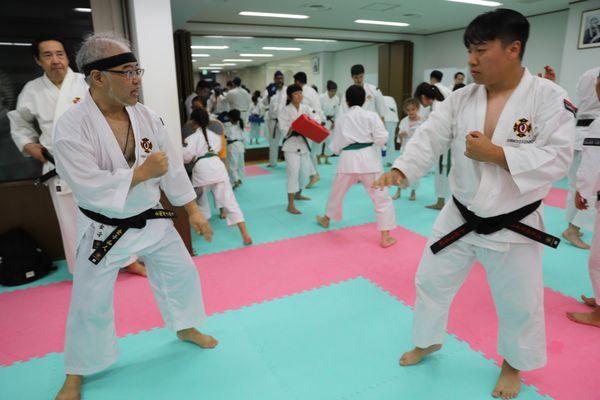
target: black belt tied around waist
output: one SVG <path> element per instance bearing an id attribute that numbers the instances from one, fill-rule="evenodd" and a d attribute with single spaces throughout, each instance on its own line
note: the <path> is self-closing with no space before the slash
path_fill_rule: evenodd
<path id="1" fill-rule="evenodd" d="M 306 137 L 295 131 L 292 131 L 288 137 L 284 138 L 282 145 L 287 140 L 290 138 L 295 137 L 301 137 L 304 141 L 307 147 L 309 152 L 311 151 L 311 147 Z M 299 149 L 298 151 L 300 151 Z"/>
<path id="2" fill-rule="evenodd" d="M 227 139 L 226 141 L 227 145 L 229 145 L 233 143 L 241 141 L 240 139 L 236 139 L 232 140 Z"/>
<path id="3" fill-rule="evenodd" d="M 122 219 L 114 218 L 110 218 L 98 213 L 79 207 L 83 214 L 94 221 L 102 224 L 116 227 L 105 240 L 94 245 L 94 251 L 88 259 L 96 266 L 105 256 L 116 243 L 130 228 L 141 229 L 145 227 L 148 220 L 155 219 L 172 219 L 176 217 L 176 213 L 174 211 L 162 209 L 149 209 L 137 215 L 127 218 Z"/>
<path id="4" fill-rule="evenodd" d="M 587 127 L 591 125 L 593 123 L 594 119 L 578 119 L 576 125 L 578 127 Z"/>
<path id="5" fill-rule="evenodd" d="M 486 235 L 494 233 L 503 229 L 508 229 L 519 234 L 542 244 L 555 248 L 559 245 L 560 239 L 537 229 L 524 224 L 519 221 L 531 214 L 541 205 L 541 200 L 537 201 L 509 213 L 487 218 L 479 217 L 469 210 L 453 196 L 453 201 L 466 222 L 456 229 L 446 235 L 430 246 L 431 250 L 435 254 L 447 247 L 469 233 L 473 231 L 477 233 Z"/>
<path id="6" fill-rule="evenodd" d="M 34 185 L 38 185 L 44 183 L 50 179 L 58 175 L 55 167 L 46 173 L 42 175 L 34 180 Z M 55 161 L 52 155 L 45 146 L 42 150 L 42 154 L 46 160 L 47 160 L 56 166 Z"/>

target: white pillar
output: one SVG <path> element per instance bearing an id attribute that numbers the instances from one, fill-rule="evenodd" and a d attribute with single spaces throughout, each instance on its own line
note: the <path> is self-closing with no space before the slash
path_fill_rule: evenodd
<path id="1" fill-rule="evenodd" d="M 145 71 L 142 81 L 142 102 L 160 116 L 164 121 L 173 142 L 181 146 L 181 130 L 179 113 L 178 96 L 171 11 L 171 5 L 169 0 L 129 0 L 129 7 L 132 43 L 140 65 Z"/>

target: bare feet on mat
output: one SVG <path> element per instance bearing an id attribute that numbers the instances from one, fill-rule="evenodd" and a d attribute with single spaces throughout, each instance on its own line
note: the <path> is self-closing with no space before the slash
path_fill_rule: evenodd
<path id="1" fill-rule="evenodd" d="M 401 366 L 410 366 L 418 364 L 423 358 L 441 349 L 442 345 L 440 344 L 436 344 L 426 348 L 422 348 L 416 347 L 412 350 L 403 354 L 401 357 L 399 362 Z"/>
<path id="2" fill-rule="evenodd" d="M 226 215 L 227 215 L 225 208 L 221 208 L 220 211 L 219 218 L 222 219 L 226 219 Z"/>
<path id="3" fill-rule="evenodd" d="M 329 228 L 330 224 L 330 219 L 326 216 L 317 216 L 316 219 L 318 224 L 322 226 L 324 228 Z"/>
<path id="4" fill-rule="evenodd" d="M 392 197 L 393 200 L 396 200 L 400 198 L 401 196 L 401 190 L 399 187 L 396 192 Z"/>
<path id="5" fill-rule="evenodd" d="M 427 205 L 426 208 L 431 209 L 437 210 L 441 210 L 444 206 L 445 205 L 445 201 L 443 199 L 441 200 L 438 199 L 438 200 L 435 204 Z"/>
<path id="6" fill-rule="evenodd" d="M 574 322 L 578 323 L 592 326 L 596 327 L 600 327 L 600 307 L 596 307 L 594 310 L 588 313 L 571 312 L 567 312 L 567 318 Z"/>
<path id="7" fill-rule="evenodd" d="M 203 334 L 195 328 L 187 328 L 177 332 L 177 336 L 180 340 L 192 343 L 197 345 L 202 348 L 209 349 L 216 347 L 218 343 L 216 339 L 211 336 Z"/>
<path id="8" fill-rule="evenodd" d="M 294 207 L 288 207 L 287 210 L 289 213 L 296 215 L 301 214 L 301 212 Z"/>
<path id="9" fill-rule="evenodd" d="M 588 297 L 584 295 L 581 295 L 581 299 L 584 304 L 590 307 L 594 308 L 598 307 L 598 306 L 595 301 L 595 298 L 591 297 Z"/>
<path id="10" fill-rule="evenodd" d="M 147 271 L 145 265 L 137 261 L 136 261 L 131 264 L 127 266 L 125 270 L 129 273 L 132 274 L 139 275 L 145 277 L 147 277 Z"/>
<path id="11" fill-rule="evenodd" d="M 62 387 L 56 396 L 55 400 L 81 400 L 81 388 L 83 381 L 83 377 L 80 375 L 67 375 L 64 383 Z"/>
<path id="12" fill-rule="evenodd" d="M 390 236 L 382 236 L 380 244 L 382 248 L 387 248 L 392 246 L 397 243 L 396 239 Z"/>
<path id="13" fill-rule="evenodd" d="M 521 386 L 520 371 L 515 369 L 505 361 L 504 361 L 501 368 L 501 372 L 492 394 L 493 398 L 508 399 L 516 399 L 520 391 Z"/>
<path id="14" fill-rule="evenodd" d="M 313 187 L 320 179 L 320 178 L 319 174 L 315 174 L 310 177 L 310 181 L 309 182 L 306 186 L 306 189 L 309 189 Z"/>
<path id="15" fill-rule="evenodd" d="M 408 200 L 411 201 L 415 201 L 416 199 L 416 192 L 413 190 L 411 193 L 411 194 Z"/>
<path id="16" fill-rule="evenodd" d="M 572 226 L 570 226 L 562 233 L 562 237 L 575 247 L 583 249 L 590 249 L 590 246 L 581 240 L 580 233 L 579 229 Z"/>
<path id="17" fill-rule="evenodd" d="M 248 235 L 244 236 L 243 237 L 243 244 L 247 246 L 253 244 L 252 238 Z"/>

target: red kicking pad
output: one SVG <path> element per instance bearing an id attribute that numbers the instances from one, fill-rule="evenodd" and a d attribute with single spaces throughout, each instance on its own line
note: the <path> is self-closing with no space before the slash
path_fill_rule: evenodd
<path id="1" fill-rule="evenodd" d="M 329 131 L 323 126 L 319 123 L 311 119 L 307 116 L 303 114 L 294 121 L 291 126 L 293 130 L 299 133 L 303 136 L 317 143 L 322 143 L 329 135 Z"/>

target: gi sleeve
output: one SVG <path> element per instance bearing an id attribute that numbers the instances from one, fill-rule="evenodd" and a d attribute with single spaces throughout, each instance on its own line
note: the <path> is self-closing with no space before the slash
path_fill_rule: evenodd
<path id="1" fill-rule="evenodd" d="M 195 137 L 192 135 L 187 137 L 184 141 L 184 146 L 182 150 L 183 161 L 184 163 L 188 163 L 192 161 L 195 157 L 196 155 L 196 142 Z"/>
<path id="2" fill-rule="evenodd" d="M 330 150 L 335 154 L 339 155 L 344 147 L 349 144 L 347 139 L 343 136 L 341 127 L 343 124 L 342 120 L 341 123 L 337 123 L 334 125 L 333 136 L 331 141 L 329 145 Z"/>
<path id="3" fill-rule="evenodd" d="M 12 139 L 19 150 L 23 155 L 29 157 L 29 155 L 23 151 L 24 146 L 30 143 L 38 143 L 39 139 L 39 135 L 34 126 L 35 116 L 34 111 L 34 102 L 33 93 L 26 86 L 18 97 L 17 105 L 15 110 L 11 111 L 7 114 L 9 119 Z"/>
<path id="4" fill-rule="evenodd" d="M 575 131 L 575 119 L 573 113 L 566 108 L 569 103 L 565 98 L 565 94 L 554 90 L 553 92 L 537 94 L 541 100 L 534 111 L 532 118 L 535 139 L 534 143 L 521 145 L 517 147 L 503 146 L 505 157 L 513 180 L 522 194 L 534 191 L 564 177 L 572 160 Z"/>
<path id="5" fill-rule="evenodd" d="M 413 137 L 404 150 L 403 154 L 396 159 L 392 167 L 399 170 L 406 176 L 409 183 L 416 182 L 429 171 L 438 160 L 439 156 L 447 151 L 452 140 L 452 125 L 456 111 L 455 101 L 448 100 L 435 105 L 436 109 L 431 113 L 426 121 L 416 131 Z"/>
<path id="6" fill-rule="evenodd" d="M 595 200 L 597 185 L 600 175 L 600 120 L 590 125 L 589 133 L 584 140 L 582 152 L 582 159 L 577 174 L 576 188 L 579 193 L 590 202 L 591 200 Z"/>
<path id="7" fill-rule="evenodd" d="M 373 139 L 375 145 L 382 148 L 386 146 L 389 134 L 380 118 L 377 115 L 373 114 L 371 120 Z"/>
<path id="8" fill-rule="evenodd" d="M 96 152 L 92 144 L 83 132 L 85 128 L 83 121 L 73 117 L 73 113 L 67 111 L 57 122 L 53 147 L 56 164 L 56 169 L 60 177 L 66 181 L 71 188 L 79 205 L 85 208 L 115 212 L 123 212 L 133 176 L 133 168 L 121 168 L 111 171 L 101 169 L 97 160 Z"/>
<path id="9" fill-rule="evenodd" d="M 167 173 L 160 178 L 160 187 L 166 195 L 170 202 L 175 206 L 183 206 L 196 198 L 196 194 L 192 186 L 185 169 L 182 160 L 182 156 L 179 147 L 174 144 L 160 118 L 154 117 L 154 125 L 157 139 L 159 143 L 159 148 L 167 154 L 169 166 Z"/>

